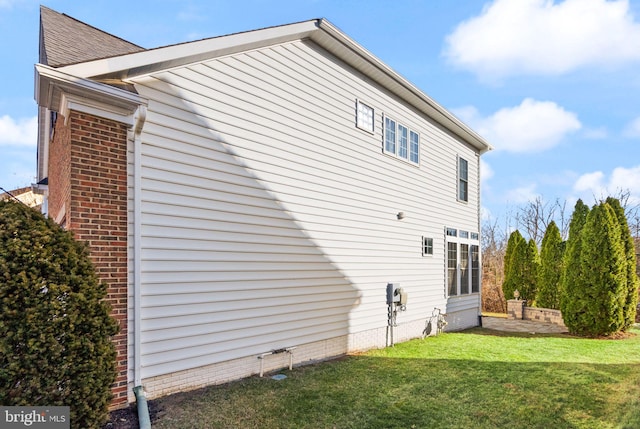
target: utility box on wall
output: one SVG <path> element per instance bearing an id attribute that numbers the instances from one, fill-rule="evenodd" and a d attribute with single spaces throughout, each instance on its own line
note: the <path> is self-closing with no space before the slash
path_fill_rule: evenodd
<path id="1" fill-rule="evenodd" d="M 408 296 L 407 292 L 397 283 L 387 283 L 387 305 L 395 304 L 399 306 L 406 307 Z"/>

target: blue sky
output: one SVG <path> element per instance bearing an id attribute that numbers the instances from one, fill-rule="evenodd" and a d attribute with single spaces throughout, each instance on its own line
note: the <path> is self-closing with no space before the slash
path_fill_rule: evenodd
<path id="1" fill-rule="evenodd" d="M 496 148 L 482 159 L 482 203 L 485 217 L 502 218 L 538 196 L 545 201 L 566 200 L 571 207 L 578 197 L 590 204 L 598 197 L 629 191 L 632 202 L 640 203 L 640 8 L 640 0 L 507 0 L 405 1 L 323 0 L 269 1 L 165 0 L 126 2 L 118 0 L 82 2 L 50 0 L 43 5 L 147 48 L 322 17 L 327 19 L 486 138 Z M 8 190 L 29 185 L 34 180 L 36 160 L 36 105 L 33 99 L 33 66 L 38 57 L 39 2 L 28 0 L 0 0 L 0 186 Z"/>

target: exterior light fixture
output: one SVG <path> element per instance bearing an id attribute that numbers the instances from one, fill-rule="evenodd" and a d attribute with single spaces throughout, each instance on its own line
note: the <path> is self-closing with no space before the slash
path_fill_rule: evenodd
<path id="1" fill-rule="evenodd" d="M 400 220 L 404 219 L 405 217 L 405 213 L 403 212 L 398 212 L 397 215 L 397 219 Z"/>
<path id="2" fill-rule="evenodd" d="M 520 292 L 516 289 L 513 294 L 514 294 L 514 298 L 517 300 L 519 300 L 520 296 Z"/>

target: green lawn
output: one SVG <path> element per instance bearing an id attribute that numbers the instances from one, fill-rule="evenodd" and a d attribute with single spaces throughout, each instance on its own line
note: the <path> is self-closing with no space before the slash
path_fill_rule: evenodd
<path id="1" fill-rule="evenodd" d="M 399 344 L 394 347 L 283 372 L 288 377 L 280 381 L 256 377 L 229 384 L 163 398 L 152 403 L 157 413 L 154 428 L 419 428 L 630 428 L 640 428 L 640 332 L 634 329 L 632 338 L 617 340 L 580 339 L 564 335 L 540 335 L 505 333 L 478 328 Z"/>

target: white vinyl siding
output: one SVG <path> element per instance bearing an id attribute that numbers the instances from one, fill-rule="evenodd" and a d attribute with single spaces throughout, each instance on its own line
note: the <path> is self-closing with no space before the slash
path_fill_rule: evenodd
<path id="1" fill-rule="evenodd" d="M 388 281 L 399 282 L 412 298 L 398 321 L 420 320 L 436 306 L 445 307 L 445 246 L 441 228 L 450 222 L 470 230 L 478 230 L 477 206 L 454 204 L 456 170 L 451 168 L 458 152 L 471 159 L 475 153 L 435 124 L 309 42 L 299 41 L 217 59 L 132 79 L 139 94 L 150 100 L 142 141 L 142 358 L 143 378 L 322 340 L 386 326 L 385 287 Z M 372 135 L 354 127 L 354 101 L 358 97 L 400 119 L 408 131 L 407 156 L 416 162 L 426 140 L 430 150 L 418 166 L 380 156 L 380 142 L 387 130 L 379 121 Z M 433 258 L 423 258 L 415 243 L 424 235 L 434 236 Z M 395 216 L 400 210 L 408 214 L 401 222 Z M 463 309 L 475 308 L 470 302 Z"/>

